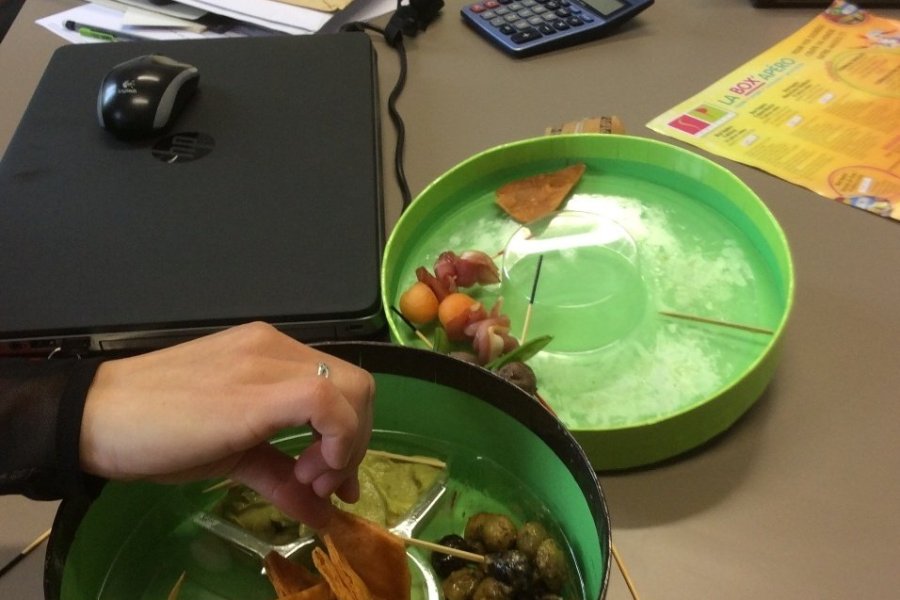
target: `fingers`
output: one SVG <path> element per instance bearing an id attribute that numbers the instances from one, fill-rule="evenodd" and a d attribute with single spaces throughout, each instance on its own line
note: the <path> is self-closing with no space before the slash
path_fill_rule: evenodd
<path id="1" fill-rule="evenodd" d="M 358 463 L 354 462 L 342 469 L 332 469 L 327 463 L 321 452 L 322 448 L 321 440 L 317 440 L 303 451 L 294 465 L 294 474 L 297 480 L 312 487 L 316 494 L 322 497 L 327 497 L 336 492 L 340 498 L 348 502 L 355 502 L 359 496 L 359 487 L 357 467 Z"/>
<path id="2" fill-rule="evenodd" d="M 259 494 L 288 516 L 316 528 L 323 526 L 328 520 L 333 510 L 333 506 L 328 498 L 320 496 L 308 485 L 302 483 L 294 477 L 294 460 L 267 444 L 262 444 L 246 452 L 231 474 L 233 479 L 256 490 Z"/>
<path id="3" fill-rule="evenodd" d="M 316 462 L 306 465 L 307 458 L 302 461 L 303 467 L 298 474 L 309 481 L 325 469 L 339 471 L 349 467 L 355 468 L 361 461 L 370 440 L 372 425 L 374 385 L 368 373 L 350 365 L 332 369 L 332 378 L 327 379 L 306 373 L 299 376 L 295 373 L 267 389 L 265 400 L 260 399 L 247 405 L 241 416 L 248 424 L 248 428 L 259 441 L 286 427 L 309 424 L 316 433 Z M 355 383 L 338 385 L 336 377 L 355 378 Z M 283 365 L 284 368 L 295 369 L 289 365 Z"/>

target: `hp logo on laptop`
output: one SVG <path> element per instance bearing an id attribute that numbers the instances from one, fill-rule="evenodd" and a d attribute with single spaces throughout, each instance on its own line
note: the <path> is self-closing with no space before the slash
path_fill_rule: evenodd
<path id="1" fill-rule="evenodd" d="M 160 139 L 152 148 L 152 153 L 155 158 L 167 163 L 180 163 L 199 159 L 209 154 L 215 146 L 215 141 L 210 135 L 198 132 L 179 132 Z"/>

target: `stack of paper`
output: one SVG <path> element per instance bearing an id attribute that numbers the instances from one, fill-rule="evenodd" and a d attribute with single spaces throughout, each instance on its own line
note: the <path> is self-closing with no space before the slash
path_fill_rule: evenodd
<path id="1" fill-rule="evenodd" d="M 353 20 L 367 20 L 387 13 L 396 8 L 396 0 L 179 0 L 168 2 L 145 0 L 90 0 L 86 4 L 40 20 L 39 24 L 74 43 L 104 41 L 100 38 L 85 35 L 86 30 L 123 34 L 130 39 L 180 39 L 282 34 L 301 35 L 319 32 L 329 21 L 343 17 L 352 3 Z"/>

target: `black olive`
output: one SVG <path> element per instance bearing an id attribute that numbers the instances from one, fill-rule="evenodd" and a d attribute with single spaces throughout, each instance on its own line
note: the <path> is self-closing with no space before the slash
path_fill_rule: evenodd
<path id="1" fill-rule="evenodd" d="M 433 551 L 431 555 L 431 564 L 434 570 L 442 579 L 447 577 L 453 572 L 471 564 L 471 562 L 461 558 L 453 556 L 437 551 Z M 476 548 L 462 537 L 454 534 L 450 534 L 441 538 L 438 543 L 444 546 L 473 553 L 477 552 Z"/>
<path id="2" fill-rule="evenodd" d="M 509 585 L 515 590 L 523 590 L 530 586 L 533 576 L 533 570 L 531 562 L 525 553 L 518 550 L 511 550 L 489 555 L 487 561 L 486 570 L 489 575 L 500 581 Z"/>
<path id="3" fill-rule="evenodd" d="M 480 365 L 478 358 L 474 353 L 465 351 L 454 351 L 450 352 L 450 356 L 471 364 Z"/>

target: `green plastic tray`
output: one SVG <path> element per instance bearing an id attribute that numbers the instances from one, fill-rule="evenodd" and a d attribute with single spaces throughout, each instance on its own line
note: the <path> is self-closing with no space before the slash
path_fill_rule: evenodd
<path id="1" fill-rule="evenodd" d="M 399 344 L 424 347 L 424 343 L 389 308 L 398 305 L 400 295 L 414 280 L 417 266 L 432 267 L 440 251 L 477 249 L 496 255 L 519 226 L 495 205 L 494 190 L 510 180 L 558 169 L 576 162 L 586 163 L 588 169 L 562 209 L 596 213 L 624 228 L 636 244 L 643 288 L 639 320 L 631 312 L 621 317 L 634 322 L 618 332 L 621 319 L 609 319 L 614 340 L 596 334 L 596 323 L 585 323 L 585 332 L 575 345 L 555 341 L 529 362 L 538 375 L 539 392 L 585 449 L 595 469 L 618 469 L 646 465 L 678 455 L 707 441 L 732 425 L 762 393 L 775 371 L 782 335 L 792 305 L 794 281 L 791 255 L 783 231 L 763 202 L 731 172 L 692 152 L 664 143 L 631 136 L 575 134 L 525 140 L 490 149 L 457 165 L 426 188 L 399 219 L 387 243 L 382 269 L 382 292 L 392 339 Z M 550 290 L 539 285 L 533 313 L 539 314 L 542 299 L 583 292 L 583 287 L 595 283 L 584 274 Z M 662 310 L 769 329 L 772 333 L 762 334 L 664 316 Z M 473 292 L 490 307 L 500 294 L 500 286 L 486 286 Z M 519 333 L 524 314 L 510 314 L 513 334 Z M 595 348 L 590 346 L 590 334 L 598 339 Z"/>
<path id="2" fill-rule="evenodd" d="M 384 343 L 347 343 L 319 344 L 322 349 L 374 372 L 377 387 L 372 447 L 389 451 L 436 456 L 448 462 L 448 492 L 414 535 L 433 542 L 446 533 L 460 533 L 467 517 L 476 512 L 505 512 L 518 522 L 535 518 L 554 525 L 571 552 L 582 600 L 601 600 L 605 595 L 609 573 L 609 519 L 605 499 L 586 455 L 568 431 L 539 404 L 516 387 L 482 369 L 440 354 Z M 203 491 L 211 482 L 172 486 L 138 483 L 109 483 L 95 502 L 88 506 L 67 499 L 60 507 L 49 544 L 45 576 L 45 596 L 48 600 L 165 599 L 182 571 L 188 575 L 178 600 L 272 600 L 276 595 L 260 570 L 260 560 L 203 529 L 192 519 L 199 511 L 209 509 L 218 497 Z M 289 430 L 279 437 L 278 445 L 288 452 L 296 452 L 310 436 L 307 430 Z M 410 547 L 411 564 L 428 565 L 428 552 Z M 420 589 L 412 598 L 437 600 L 436 595 Z"/>

